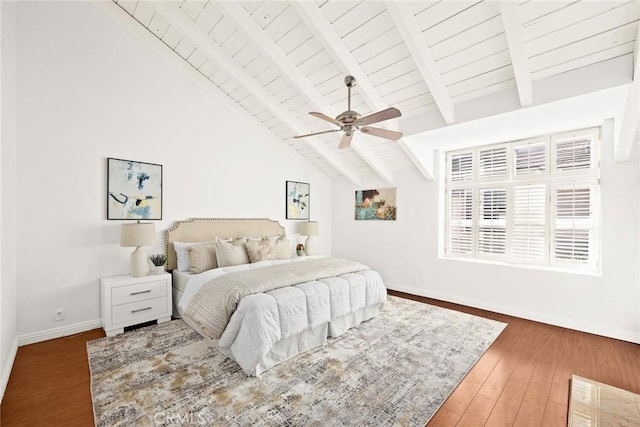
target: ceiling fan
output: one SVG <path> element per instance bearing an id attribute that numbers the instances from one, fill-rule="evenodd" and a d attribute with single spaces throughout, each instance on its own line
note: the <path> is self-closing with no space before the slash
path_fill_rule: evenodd
<path id="1" fill-rule="evenodd" d="M 339 129 L 317 132 L 293 137 L 300 138 L 330 133 L 343 131 L 344 133 L 338 148 L 342 149 L 349 147 L 355 131 L 358 130 L 363 133 L 396 141 L 403 136 L 400 132 L 369 126 L 367 125 L 399 117 L 401 116 L 401 112 L 396 108 L 392 107 L 363 117 L 358 113 L 351 110 L 351 88 L 356 86 L 356 79 L 350 75 L 345 77 L 344 82 L 348 89 L 348 105 L 347 110 L 339 114 L 335 119 L 318 112 L 308 113 L 318 118 L 337 125 Z"/>

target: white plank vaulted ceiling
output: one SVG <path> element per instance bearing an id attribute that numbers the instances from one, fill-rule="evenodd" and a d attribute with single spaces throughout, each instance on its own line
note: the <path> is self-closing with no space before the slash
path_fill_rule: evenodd
<path id="1" fill-rule="evenodd" d="M 358 82 L 352 93 L 352 109 L 363 115 L 396 106 L 402 113 L 402 118 L 435 118 L 444 126 L 456 123 L 456 105 L 503 91 L 515 92 L 521 107 L 535 105 L 535 82 L 626 56 L 630 57 L 628 73 L 631 82 L 638 53 L 637 45 L 640 4 L 639 0 L 625 1 L 396 1 L 212 1 L 208 0 L 158 1 L 115 0 L 109 5 L 160 40 L 159 48 L 171 51 L 211 86 L 211 92 L 268 139 L 295 151 L 333 179 L 346 178 L 356 183 L 373 174 L 392 184 L 395 173 L 420 167 L 420 161 L 403 140 L 393 141 L 357 133 L 351 148 L 338 150 L 341 132 L 294 140 L 295 135 L 334 129 L 333 125 L 307 114 L 313 110 L 334 117 L 347 109 L 347 91 L 343 80 L 346 75 L 354 75 Z M 373 125 L 401 131 L 399 119 Z"/>

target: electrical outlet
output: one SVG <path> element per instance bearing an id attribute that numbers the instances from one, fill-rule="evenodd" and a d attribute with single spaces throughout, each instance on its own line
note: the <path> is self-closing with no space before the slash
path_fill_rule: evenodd
<path id="1" fill-rule="evenodd" d="M 60 321 L 64 320 L 64 309 L 62 308 L 60 308 L 55 310 L 54 319 L 56 321 Z"/>

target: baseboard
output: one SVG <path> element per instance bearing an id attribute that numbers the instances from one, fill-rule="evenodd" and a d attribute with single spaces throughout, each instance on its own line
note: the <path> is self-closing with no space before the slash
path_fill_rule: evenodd
<path id="1" fill-rule="evenodd" d="M 557 317 L 539 313 L 522 310 L 511 307 L 493 304 L 462 297 L 430 291 L 413 287 L 395 284 L 386 284 L 387 288 L 393 290 L 439 300 L 463 305 L 534 321 L 575 330 L 621 340 L 633 343 L 640 344 L 640 333 L 603 327 L 600 325 L 589 324 L 582 322 L 577 322 L 571 319 Z"/>
<path id="2" fill-rule="evenodd" d="M 90 321 L 82 322 L 57 328 L 47 330 L 18 336 L 18 345 L 21 346 L 57 338 L 71 335 L 102 327 L 101 319 L 96 319 Z"/>
<path id="3" fill-rule="evenodd" d="M 2 371 L 2 375 L 0 387 L 0 402 L 2 401 L 9 379 L 16 356 L 17 352 L 18 345 L 18 341 L 17 336 L 13 342 L 10 350 L 9 355 L 5 364 Z"/>

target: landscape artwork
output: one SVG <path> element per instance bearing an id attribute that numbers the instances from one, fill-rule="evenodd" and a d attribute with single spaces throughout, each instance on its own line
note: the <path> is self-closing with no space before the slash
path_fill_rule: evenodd
<path id="1" fill-rule="evenodd" d="M 355 220 L 396 220 L 396 188 L 361 190 L 355 192 Z"/>
<path id="2" fill-rule="evenodd" d="M 286 219 L 303 219 L 307 220 L 311 217 L 309 215 L 310 207 L 310 184 L 296 181 L 286 181 Z"/>
<path id="3" fill-rule="evenodd" d="M 162 220 L 162 165 L 112 158 L 108 158 L 108 168 L 107 219 L 112 220 Z"/>

